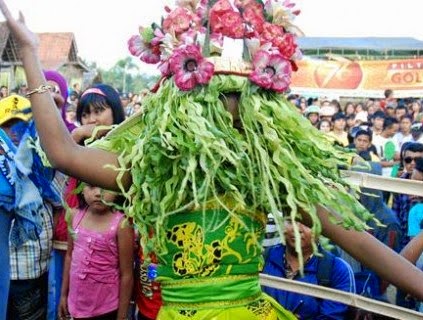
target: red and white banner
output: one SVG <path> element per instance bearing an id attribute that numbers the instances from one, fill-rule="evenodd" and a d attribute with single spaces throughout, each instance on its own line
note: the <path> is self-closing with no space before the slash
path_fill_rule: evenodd
<path id="1" fill-rule="evenodd" d="M 299 70 L 293 73 L 291 87 L 292 93 L 300 94 L 310 96 L 319 96 L 323 95 L 353 97 L 368 97 L 383 98 L 384 90 L 391 89 L 394 91 L 394 96 L 398 98 L 413 97 L 423 97 L 423 59 L 381 60 L 356 61 L 344 60 L 340 61 L 310 60 L 305 59 L 297 62 Z"/>

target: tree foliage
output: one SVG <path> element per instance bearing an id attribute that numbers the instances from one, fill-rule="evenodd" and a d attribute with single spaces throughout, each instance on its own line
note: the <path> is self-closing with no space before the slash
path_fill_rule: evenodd
<path id="1" fill-rule="evenodd" d="M 142 73 L 141 74 L 140 69 L 137 63 L 133 61 L 131 57 L 127 57 L 116 62 L 114 66 L 108 70 L 99 68 L 98 70 L 99 74 L 98 77 L 102 78 L 102 82 L 106 83 L 116 88 L 120 92 L 128 92 L 139 93 L 143 89 L 147 88 L 148 89 L 154 86 L 154 84 L 159 80 L 159 75 L 153 75 Z"/>

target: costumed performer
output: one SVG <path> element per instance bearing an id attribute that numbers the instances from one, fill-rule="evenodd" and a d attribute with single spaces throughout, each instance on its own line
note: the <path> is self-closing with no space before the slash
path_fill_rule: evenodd
<path id="1" fill-rule="evenodd" d="M 54 107 L 50 97 L 45 94 L 45 83 L 37 53 L 37 38 L 24 26 L 22 14 L 18 21 L 12 17 L 4 1 L 0 0 L 0 7 L 14 36 L 20 45 L 24 67 L 31 92 L 31 100 L 43 147 L 53 166 L 84 181 L 107 189 L 120 190 L 126 196 L 125 213 L 132 218 L 143 240 L 144 253 L 154 251 L 158 258 L 157 268 L 151 267 L 150 276 L 161 282 L 163 305 L 157 319 L 223 319 L 232 318 L 255 319 L 291 319 L 295 317 L 260 290 L 258 274 L 262 267 L 261 244 L 267 213 L 277 216 L 279 211 L 288 208 L 292 219 L 300 219 L 309 225 L 316 236 L 321 232 L 388 281 L 419 298 L 423 298 L 423 273 L 364 231 L 365 221 L 373 218 L 359 203 L 346 182 L 340 178 L 338 167 L 347 164 L 350 155 L 338 149 L 296 112 L 295 107 L 288 103 L 282 93 L 288 89 L 297 49 L 289 18 L 297 13 L 290 2 L 262 1 L 179 1 L 176 9 L 170 10 L 160 25 L 140 29 L 140 34 L 130 39 L 130 50 L 144 61 L 158 64 L 164 77 L 155 93 L 144 100 L 144 113 L 128 120 L 90 147 L 82 147 L 74 143 L 56 114 L 48 111 Z M 234 38 L 241 40 L 244 50 L 243 60 L 219 58 L 219 47 Z M 152 238 L 147 237 L 151 229 L 155 229 Z M 278 223 L 281 232 L 283 215 Z"/>

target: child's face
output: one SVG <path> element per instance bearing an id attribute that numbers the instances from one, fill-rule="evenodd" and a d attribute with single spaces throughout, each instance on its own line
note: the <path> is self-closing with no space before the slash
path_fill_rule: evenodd
<path id="1" fill-rule="evenodd" d="M 89 185 L 86 185 L 83 190 L 83 194 L 85 201 L 89 207 L 91 207 L 96 210 L 101 211 L 108 209 L 109 207 L 110 206 L 106 204 L 112 202 L 115 200 L 116 196 L 115 194 L 104 190 L 98 187 Z"/>
<path id="2" fill-rule="evenodd" d="M 328 133 L 328 131 L 329 133 L 331 129 L 330 125 L 330 122 L 326 121 L 322 121 L 324 122 L 321 122 L 320 129 L 320 131 Z"/>
<path id="3" fill-rule="evenodd" d="M 112 125 L 113 123 L 113 114 L 112 109 L 108 106 L 106 105 L 102 105 L 104 106 L 90 106 L 89 109 L 82 113 L 81 118 L 81 124 L 84 125 L 91 124 L 95 124 L 96 126 L 103 125 L 107 125 L 105 126 Z"/>

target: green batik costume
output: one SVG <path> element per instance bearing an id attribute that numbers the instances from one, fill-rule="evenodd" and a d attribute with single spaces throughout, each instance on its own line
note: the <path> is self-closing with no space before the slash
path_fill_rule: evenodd
<path id="1" fill-rule="evenodd" d="M 285 310 L 272 299 L 261 292 L 258 277 L 262 264 L 261 242 L 268 213 L 273 213 L 282 232 L 283 218 L 277 213 L 282 211 L 293 219 L 300 219 L 299 209 L 309 212 L 313 222 L 313 233 L 320 234 L 320 226 L 315 207 L 319 204 L 333 209 L 342 215 L 344 226 L 364 229 L 364 222 L 371 217 L 357 201 L 346 183 L 339 177 L 338 166 L 346 164 L 350 156 L 335 147 L 288 103 L 283 95 L 259 89 L 243 76 L 214 75 L 209 84 L 187 92 L 180 91 L 172 81 L 164 80 L 157 92 L 144 100 L 144 114 L 134 116 L 109 133 L 107 137 L 94 143 L 94 147 L 119 154 L 120 172 L 118 183 L 126 170 L 130 171 L 133 184 L 123 192 L 126 198 L 124 209 L 128 217 L 132 218 L 142 236 L 144 252 L 154 251 L 158 255 L 157 279 L 162 285 L 163 306 L 158 319 L 296 319 L 293 315 Z M 226 93 L 239 93 L 239 108 L 243 129 L 241 133 L 233 127 L 231 114 L 227 112 L 223 103 Z M 151 230 L 155 236 L 147 237 Z"/>

